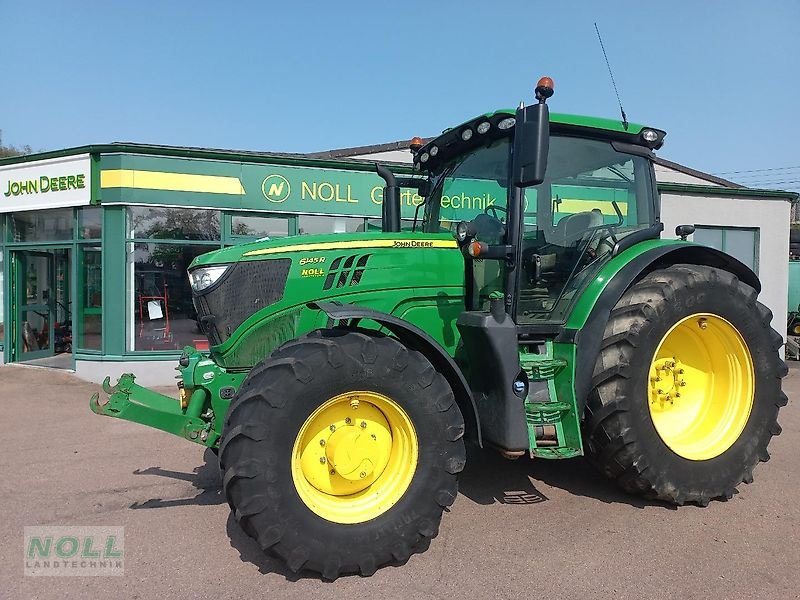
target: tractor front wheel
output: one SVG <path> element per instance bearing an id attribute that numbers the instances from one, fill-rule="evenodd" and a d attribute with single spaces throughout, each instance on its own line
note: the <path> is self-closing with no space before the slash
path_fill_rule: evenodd
<path id="1" fill-rule="evenodd" d="M 690 501 L 704 506 L 713 498 L 730 498 L 741 482 L 750 483 L 755 465 L 770 458 L 766 448 L 772 436 L 780 433 L 777 417 L 779 408 L 788 402 L 781 390 L 781 379 L 788 372 L 778 353 L 783 338 L 770 327 L 771 312 L 756 300 L 757 292 L 726 271 L 706 266 L 676 265 L 651 272 L 625 293 L 612 311 L 594 372 L 594 388 L 587 401 L 584 431 L 589 458 L 604 473 L 627 491 L 681 505 Z"/>
<path id="2" fill-rule="evenodd" d="M 312 570 L 331 580 L 346 572 L 370 575 L 383 564 L 403 562 L 426 547 L 437 534 L 443 509 L 453 502 L 457 493 L 457 474 L 465 465 L 464 422 L 448 383 L 421 353 L 407 348 L 396 339 L 374 333 L 339 330 L 322 330 L 284 345 L 251 371 L 228 410 L 220 452 L 224 491 L 238 523 L 266 551 L 282 560 L 291 571 Z"/>

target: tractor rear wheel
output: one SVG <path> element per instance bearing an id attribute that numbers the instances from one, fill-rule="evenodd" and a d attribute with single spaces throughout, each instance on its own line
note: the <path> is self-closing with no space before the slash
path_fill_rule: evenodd
<path id="1" fill-rule="evenodd" d="M 788 371 L 778 353 L 783 338 L 771 328 L 771 312 L 756 300 L 757 292 L 726 271 L 706 266 L 676 265 L 651 272 L 624 294 L 611 313 L 593 375 L 594 388 L 587 401 L 584 431 L 589 458 L 601 471 L 627 491 L 677 504 L 691 502 L 705 506 L 713 498 L 730 498 L 741 482 L 750 483 L 755 464 L 769 459 L 767 446 L 772 436 L 781 432 L 776 415 L 788 400 L 781 390 L 781 379 Z"/>
<path id="2" fill-rule="evenodd" d="M 232 403 L 226 419 L 220 454 L 224 491 L 238 523 L 266 551 L 283 561 L 291 571 L 313 570 L 330 581 L 347 572 L 370 575 L 383 564 L 404 562 L 415 552 L 423 551 L 437 534 L 443 509 L 453 503 L 457 493 L 457 474 L 465 465 L 464 422 L 449 384 L 421 353 L 407 348 L 396 339 L 375 333 L 324 329 L 283 345 L 251 371 Z"/>

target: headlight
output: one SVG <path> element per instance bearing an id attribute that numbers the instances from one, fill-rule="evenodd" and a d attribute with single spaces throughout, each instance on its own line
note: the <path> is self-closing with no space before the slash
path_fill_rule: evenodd
<path id="1" fill-rule="evenodd" d="M 462 131 L 461 136 L 462 140 L 467 141 L 471 139 L 473 135 L 473 131 L 469 128 Z"/>
<path id="2" fill-rule="evenodd" d="M 189 272 L 190 285 L 195 292 L 199 292 L 211 286 L 218 281 L 223 274 L 228 268 L 227 266 L 213 266 L 209 267 L 199 268 Z"/>
<path id="3" fill-rule="evenodd" d="M 647 142 L 652 143 L 658 141 L 658 133 L 651 129 L 644 129 L 642 132 L 642 138 Z"/>
<path id="4" fill-rule="evenodd" d="M 429 158 L 429 154 L 426 152 L 424 152 L 420 157 L 420 161 L 423 163 L 427 162 Z"/>
<path id="5" fill-rule="evenodd" d="M 491 124 L 487 121 L 485 121 L 478 124 L 476 129 L 479 134 L 484 134 L 490 130 Z"/>
<path id="6" fill-rule="evenodd" d="M 430 147 L 429 152 L 431 157 L 435 157 L 438 154 L 439 150 L 437 146 L 434 145 Z"/>
<path id="7" fill-rule="evenodd" d="M 497 125 L 499 129 L 504 130 L 509 129 L 515 125 L 515 117 L 509 117 L 500 121 Z"/>

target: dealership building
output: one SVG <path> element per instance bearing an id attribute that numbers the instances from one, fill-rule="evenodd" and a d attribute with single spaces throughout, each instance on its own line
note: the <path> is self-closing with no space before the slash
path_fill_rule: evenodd
<path id="1" fill-rule="evenodd" d="M 400 172 L 408 169 L 411 158 L 406 142 L 299 155 L 129 144 L 90 146 L 0 160 L 0 345 L 2 361 L 71 369 L 92 382 L 130 370 L 146 386 L 173 382 L 175 361 L 186 344 L 206 349 L 208 343 L 197 327 L 186 271 L 193 258 L 211 250 L 267 237 L 273 239 L 291 235 L 379 230 L 383 182 L 374 171 L 375 160 L 392 165 Z M 694 240 L 728 252 L 755 270 L 764 284 L 760 299 L 774 312 L 773 326 L 783 334 L 787 309 L 787 256 L 791 204 L 798 196 L 791 193 L 752 189 L 658 158 L 656 172 L 661 198 L 665 237 L 672 237 L 677 224 L 695 224 Z M 421 198 L 404 191 L 402 215 L 410 224 Z"/>

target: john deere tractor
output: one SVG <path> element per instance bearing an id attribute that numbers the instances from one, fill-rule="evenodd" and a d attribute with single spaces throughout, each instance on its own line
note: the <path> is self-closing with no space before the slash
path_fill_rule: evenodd
<path id="1" fill-rule="evenodd" d="M 787 400 L 780 387 L 787 370 L 779 355 L 782 337 L 771 328 L 771 312 L 757 301 L 761 283 L 751 270 L 725 253 L 685 241 L 693 227 L 679 226 L 676 239 L 663 239 L 652 159 L 666 133 L 657 129 L 610 120 L 548 113 L 553 81 L 541 79 L 532 105 L 480 115 L 424 143 L 414 140 L 414 174 L 398 177 L 380 164 L 376 169 L 385 182 L 381 231 L 261 241 L 211 252 L 196 259 L 188 270 L 198 317 L 210 344 L 210 352 L 187 348 L 179 361 L 179 401 L 144 389 L 127 374 L 114 386 L 104 384 L 109 401 L 90 400 L 94 412 L 142 423 L 218 450 L 225 495 L 241 528 L 292 571 L 311 570 L 330 580 L 348 572 L 369 575 L 385 564 L 404 562 L 437 535 L 443 510 L 456 500 L 458 474 L 466 467 L 465 441 L 512 458 L 526 454 L 543 460 L 585 456 L 627 492 L 680 505 L 731 497 L 739 483 L 751 483 L 754 466 L 768 459 L 769 439 L 780 432 L 777 413 Z M 400 220 L 400 189 L 412 189 L 424 199 L 414 221 Z"/>

